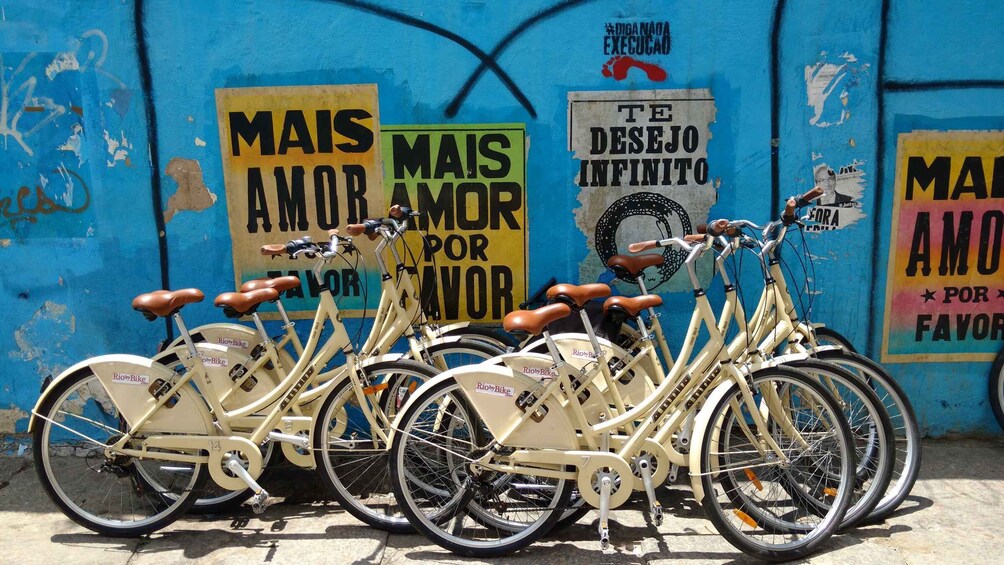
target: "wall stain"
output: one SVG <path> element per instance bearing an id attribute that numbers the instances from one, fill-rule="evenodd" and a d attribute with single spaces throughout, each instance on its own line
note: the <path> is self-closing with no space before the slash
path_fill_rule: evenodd
<path id="1" fill-rule="evenodd" d="M 28 413 L 20 409 L 15 404 L 10 404 L 10 409 L 0 409 L 0 433 L 14 433 L 16 428 L 17 421 L 24 419 L 28 417 Z"/>
<path id="2" fill-rule="evenodd" d="M 178 191 L 169 198 L 164 215 L 165 223 L 170 221 L 178 211 L 186 210 L 195 211 L 203 211 L 217 202 L 217 195 L 211 192 L 205 184 L 200 164 L 197 160 L 176 157 L 171 159 L 164 172 L 178 183 Z"/>
<path id="3" fill-rule="evenodd" d="M 9 358 L 29 362 L 34 362 L 40 379 L 51 374 L 56 374 L 69 365 L 69 360 L 61 349 L 75 331 L 75 317 L 64 304 L 47 301 L 35 312 L 31 319 L 14 331 L 14 340 L 18 347 L 18 351 L 12 351 L 8 353 Z"/>

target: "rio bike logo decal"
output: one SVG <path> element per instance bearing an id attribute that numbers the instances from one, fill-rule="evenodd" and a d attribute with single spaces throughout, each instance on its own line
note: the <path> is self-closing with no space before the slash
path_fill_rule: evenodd
<path id="1" fill-rule="evenodd" d="M 116 372 L 112 376 L 112 382 L 119 384 L 144 385 L 150 385 L 150 377 L 146 375 L 142 375 Z"/>
<path id="2" fill-rule="evenodd" d="M 475 391 L 480 393 L 509 398 L 515 396 L 515 388 L 489 383 L 481 382 L 477 382 Z"/>
<path id="3" fill-rule="evenodd" d="M 557 377 L 558 373 L 554 370 L 549 368 L 536 367 L 524 366 L 521 371 L 523 374 L 530 376 L 538 376 L 552 378 Z"/>
<path id="4" fill-rule="evenodd" d="M 581 359 L 594 360 L 598 358 L 597 354 L 591 351 L 574 348 L 573 347 L 572 354 L 573 357 Z"/>
<path id="5" fill-rule="evenodd" d="M 225 358 L 221 358 L 208 356 L 202 356 L 201 358 L 204 365 L 208 367 L 229 367 L 229 360 Z"/>
<path id="6" fill-rule="evenodd" d="M 250 342 L 247 340 L 225 337 L 219 337 L 217 340 L 217 344 L 226 346 L 230 347 L 234 347 L 242 349 L 248 349 L 250 346 Z"/>

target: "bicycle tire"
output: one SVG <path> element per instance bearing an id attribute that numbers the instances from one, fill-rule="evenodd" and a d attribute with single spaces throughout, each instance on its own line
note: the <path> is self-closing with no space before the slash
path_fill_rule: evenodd
<path id="1" fill-rule="evenodd" d="M 863 523 L 871 523 L 880 521 L 892 514 L 910 493 L 919 475 L 921 465 L 922 453 L 920 429 L 912 406 L 907 396 L 901 387 L 883 367 L 865 356 L 847 351 L 829 350 L 817 352 L 813 354 L 819 359 L 839 365 L 849 369 L 875 390 L 888 411 L 896 436 L 896 461 L 894 465 L 892 480 L 883 498 Z"/>
<path id="2" fill-rule="evenodd" d="M 1004 429 L 1004 348 L 997 355 L 992 365 L 989 380 L 989 397 L 992 410 L 1000 426 Z"/>
<path id="3" fill-rule="evenodd" d="M 381 445 L 379 437 L 375 437 L 360 409 L 351 380 L 347 378 L 332 389 L 315 417 L 313 434 L 315 463 L 332 495 L 348 513 L 372 527 L 395 533 L 408 533 L 414 531 L 407 520 L 398 510 L 399 506 L 390 487 L 387 445 Z M 400 391 L 413 391 L 410 379 L 424 382 L 438 373 L 430 366 L 414 361 L 399 360 L 376 363 L 363 368 L 368 380 L 374 390 L 368 409 L 384 408 L 389 421 L 393 422 L 394 414 L 388 411 L 403 405 L 404 394 Z M 377 444 L 363 452 L 364 446 L 369 443 Z M 334 439 L 329 437 L 330 433 L 338 434 Z M 344 449 L 331 447 L 345 445 Z"/>
<path id="4" fill-rule="evenodd" d="M 778 385 L 786 386 L 790 395 L 796 386 L 803 394 L 807 410 L 795 413 L 795 418 L 787 418 L 792 425 L 800 425 L 798 432 L 802 438 L 811 437 L 812 441 L 803 446 L 793 437 L 786 439 L 782 433 L 784 426 L 776 425 L 770 427 L 775 439 L 786 452 L 790 466 L 785 467 L 770 454 L 761 455 L 754 446 L 731 451 L 736 441 L 744 435 L 752 441 L 740 425 L 736 431 L 726 425 L 709 425 L 701 439 L 702 453 L 698 468 L 705 494 L 702 504 L 707 516 L 727 541 L 747 554 L 768 561 L 781 561 L 801 558 L 813 552 L 838 530 L 850 503 L 852 489 L 848 487 L 854 479 L 854 459 L 850 428 L 838 404 L 821 384 L 803 373 L 788 367 L 774 367 L 754 372 L 751 378 L 755 391 L 769 391 Z M 836 488 L 823 487 L 833 499 L 823 517 L 813 523 L 815 513 L 798 506 L 798 498 L 789 495 L 790 485 L 783 489 L 774 481 L 767 483 L 769 471 L 786 475 L 788 481 L 796 480 L 797 463 L 807 457 L 836 463 L 840 482 Z M 740 421 L 732 402 L 738 399 L 740 410 L 746 409 L 738 385 L 733 386 L 711 409 L 709 422 L 726 423 Z M 750 486 L 750 493 L 740 500 L 728 487 L 741 484 Z M 756 504 L 758 518 L 773 517 L 769 528 L 749 515 L 750 504 Z M 731 478 L 720 495 L 717 486 L 723 476 Z M 820 488 L 819 484 L 807 484 L 803 486 L 810 494 Z M 766 498 L 777 494 L 777 512 L 771 510 L 773 503 Z M 816 454 L 815 448 L 832 448 L 833 452 Z M 742 479 L 737 476 L 740 471 L 746 475 Z M 753 539 L 759 533 L 765 537 Z"/>
<path id="5" fill-rule="evenodd" d="M 836 345 L 852 353 L 858 353 L 856 349 L 850 341 L 850 340 L 835 330 L 824 325 L 819 327 L 815 327 L 811 330 L 815 336 L 818 345 L 824 346 L 827 345 Z"/>
<path id="6" fill-rule="evenodd" d="M 454 379 L 446 379 L 421 390 L 400 418 L 400 431 L 395 434 L 390 459 L 395 493 L 403 511 L 416 529 L 434 543 L 456 554 L 484 558 L 502 556 L 526 547 L 548 532 L 560 516 L 571 490 L 571 480 L 540 480 L 524 486 L 516 479 L 507 482 L 508 489 L 497 491 L 491 488 L 503 473 L 485 471 L 477 476 L 468 474 L 464 463 L 493 440 L 475 413 L 465 413 L 470 404 Z M 484 513 L 490 511 L 506 515 L 510 524 L 521 522 L 526 527 L 514 533 L 511 527 L 493 529 L 484 525 Z M 525 519 L 519 519 L 518 498 L 510 497 L 512 488 L 524 488 L 524 493 L 548 499 L 545 505 L 538 499 L 528 508 Z M 479 516 L 475 519 L 467 514 L 469 505 L 476 505 Z M 451 423 L 449 428 L 443 427 L 447 414 Z M 443 412 L 448 407 L 455 407 L 453 413 Z"/>
<path id="7" fill-rule="evenodd" d="M 173 522 L 194 503 L 208 476 L 202 463 L 164 465 L 163 461 L 149 459 L 141 461 L 123 456 L 109 460 L 101 446 L 113 443 L 112 439 L 124 429 L 124 420 L 96 375 L 88 371 L 67 378 L 56 385 L 40 408 L 32 439 L 34 466 L 43 490 L 62 512 L 77 524 L 103 535 L 115 537 L 136 537 L 154 532 Z M 172 491 L 158 491 L 152 484 L 164 485 Z M 159 474 L 159 479 L 148 479 L 141 475 Z M 80 445 L 81 435 L 93 443 Z M 65 463 L 70 466 L 68 471 L 56 470 Z M 107 489 L 103 496 L 94 494 L 97 489 Z M 121 504 L 118 510 L 109 507 L 117 501 Z"/>

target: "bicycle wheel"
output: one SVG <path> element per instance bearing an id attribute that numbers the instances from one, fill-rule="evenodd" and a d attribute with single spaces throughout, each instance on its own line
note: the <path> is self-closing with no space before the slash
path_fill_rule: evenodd
<path id="1" fill-rule="evenodd" d="M 992 365 L 989 381 L 989 395 L 991 407 L 1001 427 L 1004 428 L 1004 348 L 996 357 Z"/>
<path id="2" fill-rule="evenodd" d="M 33 436 L 33 452 L 36 472 L 47 495 L 73 521 L 102 535 L 125 537 L 139 536 L 153 532 L 171 523 L 194 502 L 207 474 L 202 463 L 185 463 L 149 459 L 141 460 L 126 456 L 107 456 L 104 449 L 120 439 L 126 426 L 124 420 L 98 377 L 90 372 L 70 377 L 58 384 L 40 408 Z"/>
<path id="3" fill-rule="evenodd" d="M 710 408 L 710 423 L 701 440 L 703 449 L 699 469 L 705 496 L 702 504 L 707 515 L 717 529 L 732 545 L 757 558 L 773 561 L 796 559 L 809 554 L 836 532 L 850 504 L 854 481 L 854 454 L 850 428 L 838 404 L 825 388 L 808 376 L 788 367 L 776 367 L 755 372 L 752 377 L 753 388 L 761 407 L 758 412 L 766 416 L 772 436 L 782 450 L 785 460 L 768 448 L 761 448 L 759 434 L 738 386 L 734 385 L 722 399 Z"/>
<path id="4" fill-rule="evenodd" d="M 887 411 L 876 393 L 868 386 L 858 380 L 853 373 L 836 365 L 816 360 L 805 360 L 787 364 L 817 379 L 836 397 L 850 426 L 853 435 L 857 465 L 852 503 L 841 525 L 842 529 L 850 528 L 866 518 L 881 500 L 891 480 L 895 454 L 894 429 Z"/>
<path id="5" fill-rule="evenodd" d="M 921 463 L 921 439 L 919 427 L 911 404 L 903 390 L 881 365 L 864 356 L 846 351 L 831 350 L 815 353 L 816 358 L 844 367 L 855 374 L 857 378 L 871 387 L 879 397 L 891 419 L 895 436 L 896 453 L 891 482 L 885 494 L 876 507 L 865 520 L 868 522 L 880 521 L 892 513 L 909 494 L 918 477 Z"/>
<path id="6" fill-rule="evenodd" d="M 412 528 L 402 513 L 391 488 L 387 455 L 388 446 L 376 429 L 387 435 L 398 410 L 419 386 L 437 373 L 432 367 L 418 362 L 404 360 L 378 363 L 365 367 L 366 389 L 359 392 L 348 378 L 337 385 L 325 400 L 315 418 L 314 429 L 314 453 L 316 464 L 332 494 L 346 511 L 372 527 L 396 533 L 411 532 Z M 367 419 L 359 397 L 365 397 L 366 407 L 376 418 L 375 425 Z M 386 415 L 386 423 L 381 417 Z"/>
<path id="7" fill-rule="evenodd" d="M 813 330 L 817 344 L 821 346 L 828 346 L 832 345 L 841 347 L 846 350 L 853 353 L 857 353 L 857 351 L 848 339 L 838 332 L 825 326 L 814 327 Z"/>
<path id="8" fill-rule="evenodd" d="M 485 328 L 473 326 L 467 326 L 453 329 L 441 334 L 444 337 L 459 337 L 467 340 L 485 343 L 491 346 L 499 349 L 502 354 L 510 347 L 518 347 L 519 343 L 515 338 L 506 332 L 499 330 L 492 330 Z"/>
<path id="9" fill-rule="evenodd" d="M 472 474 L 469 464 L 475 459 L 483 456 L 494 439 L 471 408 L 463 392 L 452 378 L 422 390 L 402 416 L 390 453 L 394 490 L 403 512 L 417 529 L 431 541 L 457 554 L 484 558 L 505 555 L 528 546 L 551 528 L 560 515 L 571 490 L 571 481 L 482 470 Z"/>

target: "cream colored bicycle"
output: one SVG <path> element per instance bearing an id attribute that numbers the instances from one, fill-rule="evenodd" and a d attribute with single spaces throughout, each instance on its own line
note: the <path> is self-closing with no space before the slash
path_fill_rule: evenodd
<path id="1" fill-rule="evenodd" d="M 385 510 L 394 497 L 385 486 L 386 450 L 392 436 L 390 421 L 410 390 L 436 373 L 428 365 L 402 360 L 358 359 L 330 291 L 323 294 L 301 357 L 279 384 L 259 399 L 242 406 L 224 406 L 225 393 L 242 384 L 231 379 L 227 347 L 193 341 L 180 316 L 181 307 L 204 299 L 199 290 L 161 291 L 137 297 L 133 306 L 149 317 L 174 317 L 187 348 L 181 360 L 186 370 L 179 373 L 149 359 L 131 355 L 107 355 L 90 359 L 65 370 L 46 388 L 32 412 L 31 423 L 36 471 L 47 494 L 68 517 L 88 528 L 107 535 L 133 536 L 153 532 L 177 518 L 197 497 L 207 476 L 223 490 L 253 490 L 252 506 L 259 512 L 268 503 L 268 494 L 256 481 L 263 467 L 262 445 L 269 441 L 294 444 L 319 465 L 334 460 L 325 476 L 356 478 L 370 468 L 368 487 L 339 492 L 343 506 L 389 528 L 407 528 L 404 519 Z M 352 243 L 335 235 L 329 243 L 298 242 L 263 248 L 263 253 L 330 260 Z M 277 298 L 276 289 L 263 289 L 247 293 L 229 293 L 216 299 L 217 304 L 241 314 L 252 313 L 261 303 Z M 328 362 L 341 352 L 346 360 L 323 385 L 312 387 Z M 321 345 L 321 331 L 329 322 L 334 333 Z M 315 404 L 310 416 L 296 415 L 297 408 Z"/>
<path id="2" fill-rule="evenodd" d="M 850 500 L 854 461 L 849 428 L 831 395 L 810 377 L 789 368 L 769 367 L 745 374 L 732 364 L 705 294 L 698 283 L 693 265 L 712 241 L 702 236 L 686 241 L 674 238 L 658 242 L 685 250 L 697 304 L 675 366 L 651 396 L 622 413 L 611 409 L 587 415 L 583 395 L 590 382 L 589 376 L 565 362 L 544 327 L 570 311 L 562 304 L 507 316 L 506 328 L 544 334 L 549 347 L 551 368 L 540 370 L 540 357 L 519 353 L 503 356 L 505 367 L 483 365 L 447 371 L 418 390 L 395 422 L 396 435 L 391 450 L 392 477 L 398 501 L 416 528 L 437 544 L 464 555 L 497 556 L 526 546 L 549 529 L 562 512 L 574 483 L 585 501 L 600 510 L 600 540 L 606 544 L 608 511 L 624 503 L 637 484 L 631 462 L 646 452 L 659 462 L 669 459 L 664 446 L 704 401 L 692 434 L 697 440 L 689 455 L 695 498 L 705 504 L 716 527 L 731 542 L 751 554 L 767 558 L 791 558 L 809 553 L 837 529 Z M 747 473 L 767 471 L 760 495 L 723 501 L 712 494 L 722 481 L 752 483 Z M 655 304 L 646 298 L 621 299 L 619 305 L 633 315 Z M 753 522 L 752 513 L 762 518 L 757 527 L 737 526 L 728 516 L 741 515 Z M 702 326 L 710 337 L 700 351 L 690 359 Z M 827 461 L 825 474 L 803 461 Z M 804 499 L 825 500 L 809 509 Z"/>

